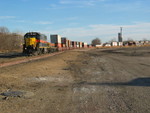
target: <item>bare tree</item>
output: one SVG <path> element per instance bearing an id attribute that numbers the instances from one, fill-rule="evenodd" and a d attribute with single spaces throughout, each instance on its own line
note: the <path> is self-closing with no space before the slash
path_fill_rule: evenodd
<path id="1" fill-rule="evenodd" d="M 0 27 L 0 33 L 4 34 L 2 33 L 6 34 L 10 32 L 9 31 L 7 27 Z"/>
<path id="2" fill-rule="evenodd" d="M 101 44 L 101 40 L 98 38 L 96 38 L 92 40 L 92 44 L 93 46 L 100 45 Z"/>
<path id="3" fill-rule="evenodd" d="M 116 42 L 116 38 L 112 38 L 109 42 L 111 43 L 112 42 Z"/>
<path id="4" fill-rule="evenodd" d="M 128 41 L 135 41 L 131 38 L 128 38 L 127 42 Z"/>
<path id="5" fill-rule="evenodd" d="M 19 50 L 20 49 L 21 51 L 22 47 L 21 46 L 23 42 L 23 36 L 16 33 L 10 33 L 8 29 L 9 28 L 4 27 L 0 27 L 0 51 L 8 51 Z"/>
<path id="6" fill-rule="evenodd" d="M 149 40 L 145 38 L 141 39 L 144 41 L 148 41 Z"/>

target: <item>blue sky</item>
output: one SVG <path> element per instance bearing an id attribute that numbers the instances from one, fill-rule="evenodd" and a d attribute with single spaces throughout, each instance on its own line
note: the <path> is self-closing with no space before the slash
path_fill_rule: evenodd
<path id="1" fill-rule="evenodd" d="M 131 38 L 135 40 L 146 39 L 150 39 L 150 0 L 0 0 L 0 26 L 5 26 L 9 28 L 11 32 L 20 31 L 24 33 L 31 31 L 37 31 L 45 34 L 48 36 L 51 34 L 59 34 L 64 37 L 68 37 L 71 40 L 78 41 L 82 41 L 90 43 L 92 39 L 98 37 L 104 42 L 110 41 L 112 39 L 117 39 L 117 34 L 122 26 L 123 28 L 123 36 L 124 40 Z"/>

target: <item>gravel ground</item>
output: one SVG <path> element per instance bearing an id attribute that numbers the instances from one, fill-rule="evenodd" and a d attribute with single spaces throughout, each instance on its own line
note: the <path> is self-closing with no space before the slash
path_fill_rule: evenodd
<path id="1" fill-rule="evenodd" d="M 73 50 L 65 52 L 61 54 L 40 60 L 30 62 L 4 68 L 0 68 L 0 113 L 66 113 L 149 113 L 150 111 L 150 69 L 150 47 L 145 47 L 137 48 L 124 48 L 102 49 L 89 49 Z"/>

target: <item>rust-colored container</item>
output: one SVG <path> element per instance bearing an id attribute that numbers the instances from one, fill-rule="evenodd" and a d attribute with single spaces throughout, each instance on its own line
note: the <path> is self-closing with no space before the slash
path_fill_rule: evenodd
<path id="1" fill-rule="evenodd" d="M 52 47 L 55 47 L 55 44 L 54 43 L 50 43 L 51 48 Z"/>
<path id="2" fill-rule="evenodd" d="M 69 40 L 67 40 L 68 44 L 67 47 L 71 47 L 71 41 Z"/>
<path id="3" fill-rule="evenodd" d="M 88 48 L 92 48 L 92 45 L 87 45 Z"/>
<path id="4" fill-rule="evenodd" d="M 83 42 L 82 45 L 83 48 L 87 48 L 87 43 Z"/>
<path id="5" fill-rule="evenodd" d="M 65 47 L 70 47 L 70 43 L 69 39 L 68 41 L 66 37 L 63 37 L 61 38 L 62 44 L 65 44 Z"/>
<path id="6" fill-rule="evenodd" d="M 82 42 L 79 42 L 79 48 L 82 48 Z"/>
<path id="7" fill-rule="evenodd" d="M 62 37 L 61 40 L 62 45 L 63 44 L 67 44 L 67 38 L 66 37 Z"/>
<path id="8" fill-rule="evenodd" d="M 76 41 L 72 41 L 72 47 L 76 48 L 77 46 L 76 45 Z"/>
<path id="9" fill-rule="evenodd" d="M 66 46 L 66 44 L 61 44 L 61 47 L 65 48 Z"/>

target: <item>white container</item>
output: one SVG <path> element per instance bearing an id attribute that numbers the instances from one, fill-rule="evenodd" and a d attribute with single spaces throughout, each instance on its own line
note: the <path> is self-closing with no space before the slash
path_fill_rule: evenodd
<path id="1" fill-rule="evenodd" d="M 76 45 L 78 49 L 79 47 L 79 42 L 76 42 Z"/>
<path id="2" fill-rule="evenodd" d="M 88 44 L 84 42 L 84 45 L 87 46 Z"/>
<path id="3" fill-rule="evenodd" d="M 95 45 L 95 47 L 102 47 L 102 45 Z"/>
<path id="4" fill-rule="evenodd" d="M 117 42 L 111 42 L 111 46 L 118 46 Z"/>
<path id="5" fill-rule="evenodd" d="M 51 43 L 54 43 L 61 44 L 61 36 L 56 34 L 57 35 L 50 35 L 51 41 Z"/>
<path id="6" fill-rule="evenodd" d="M 111 47 L 111 44 L 109 43 L 104 43 L 103 46 L 106 47 Z"/>
<path id="7" fill-rule="evenodd" d="M 118 46 L 123 46 L 123 42 L 118 42 Z"/>

